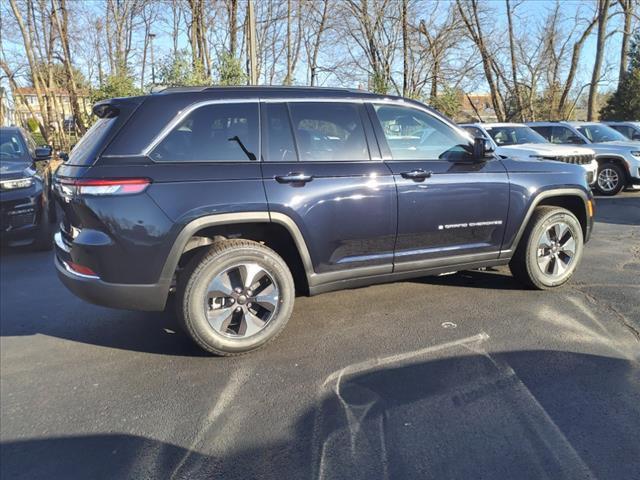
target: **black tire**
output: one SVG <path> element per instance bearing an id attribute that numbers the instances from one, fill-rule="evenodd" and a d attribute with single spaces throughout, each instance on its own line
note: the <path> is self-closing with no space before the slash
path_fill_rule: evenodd
<path id="1" fill-rule="evenodd" d="M 284 260 L 271 249 L 257 242 L 240 239 L 217 241 L 191 260 L 179 277 L 176 299 L 178 315 L 186 331 L 199 346 L 210 353 L 222 356 L 235 356 L 254 351 L 276 338 L 286 325 L 293 309 L 295 294 L 293 278 Z M 256 333 L 246 336 L 236 335 L 227 328 L 226 333 L 219 332 L 208 322 L 205 304 L 208 294 L 208 288 L 213 279 L 234 269 L 244 262 L 258 266 L 267 273 L 270 281 L 276 286 L 278 294 L 275 307 L 268 320 Z M 242 308 L 250 308 L 252 303 L 242 303 Z M 239 297 L 237 298 L 236 309 L 241 305 Z M 235 323 L 236 317 L 230 323 Z"/>
<path id="2" fill-rule="evenodd" d="M 526 228 L 513 257 L 509 265 L 512 273 L 516 279 L 525 285 L 536 289 L 543 290 L 558 287 L 569 281 L 581 259 L 584 245 L 582 228 L 577 218 L 569 211 L 559 207 L 545 206 L 536 208 Z M 575 244 L 574 253 L 569 263 L 565 266 L 564 261 L 568 257 L 562 250 L 558 251 L 558 255 L 562 255 L 563 260 L 562 267 L 567 268 L 564 272 L 555 274 L 544 271 L 538 261 L 544 262 L 547 256 L 539 257 L 539 253 L 549 251 L 553 257 L 552 249 L 539 249 L 539 243 L 547 231 L 553 226 L 558 224 L 566 225 Z M 548 270 L 552 270 L 555 265 L 549 262 Z M 560 258 L 554 258 L 551 262 L 559 262 Z"/>
<path id="3" fill-rule="evenodd" d="M 616 163 L 610 162 L 604 162 L 599 165 L 595 187 L 598 193 L 605 196 L 613 196 L 620 192 L 625 187 L 626 181 L 626 175 L 624 169 Z"/>

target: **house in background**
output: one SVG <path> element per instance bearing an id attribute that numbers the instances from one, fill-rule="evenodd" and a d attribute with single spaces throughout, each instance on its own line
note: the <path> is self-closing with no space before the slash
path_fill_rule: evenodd
<path id="1" fill-rule="evenodd" d="M 472 121 L 475 122 L 479 121 L 486 122 L 496 122 L 497 118 L 492 105 L 490 93 L 478 92 L 474 92 L 462 95 L 462 106 L 459 120 L 466 122 Z"/>
<path id="2" fill-rule="evenodd" d="M 42 123 L 43 119 L 37 97 L 35 88 L 31 87 L 18 87 L 15 92 L 15 105 L 14 120 L 16 124 L 26 126 L 28 119 L 34 117 L 38 122 Z M 61 109 L 63 116 L 65 126 L 74 124 L 73 119 L 73 113 L 70 100 L 70 94 L 65 90 L 61 89 L 57 89 L 52 91 L 55 96 L 56 108 Z M 88 92 L 80 92 L 78 99 L 81 108 L 85 115 L 90 115 L 92 105 L 90 96 Z M 34 112 L 31 114 L 30 108 Z"/>

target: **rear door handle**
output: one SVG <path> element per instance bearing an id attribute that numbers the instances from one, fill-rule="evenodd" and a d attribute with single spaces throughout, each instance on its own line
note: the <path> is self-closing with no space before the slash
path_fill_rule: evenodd
<path id="1" fill-rule="evenodd" d="M 276 181 L 280 183 L 306 183 L 312 180 L 313 176 L 298 172 L 290 172 L 289 174 L 282 176 L 275 176 Z"/>
<path id="2" fill-rule="evenodd" d="M 432 176 L 432 171 L 426 171 L 422 169 L 417 169 L 410 171 L 406 172 L 402 172 L 401 175 L 403 178 L 417 180 L 423 180 Z"/>

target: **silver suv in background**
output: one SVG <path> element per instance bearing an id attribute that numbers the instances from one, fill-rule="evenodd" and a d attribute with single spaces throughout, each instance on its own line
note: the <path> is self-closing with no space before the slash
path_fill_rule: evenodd
<path id="1" fill-rule="evenodd" d="M 599 193 L 610 196 L 614 195 L 626 187 L 640 187 L 640 142 L 629 140 L 619 132 L 604 124 L 595 122 L 561 122 L 532 122 L 526 124 L 553 144 L 578 145 L 587 146 L 595 151 L 599 166 L 597 180 L 595 186 Z"/>
<path id="2" fill-rule="evenodd" d="M 529 160 L 533 159 L 559 161 L 566 163 L 577 164 L 585 169 L 587 182 L 592 186 L 596 180 L 598 165 L 595 159 L 595 153 L 592 149 L 583 147 L 555 145 L 525 125 L 516 123 L 474 123 L 459 125 L 474 137 L 483 137 L 489 140 L 493 145 L 496 153 L 503 158 L 510 158 L 518 160 Z"/>
<path id="3" fill-rule="evenodd" d="M 609 126 L 619 132 L 626 137 L 631 140 L 640 141 L 640 121 L 607 121 L 603 123 Z"/>

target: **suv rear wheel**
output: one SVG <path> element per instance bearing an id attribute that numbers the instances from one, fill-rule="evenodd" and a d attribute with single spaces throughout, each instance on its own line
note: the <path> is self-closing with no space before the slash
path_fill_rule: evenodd
<path id="1" fill-rule="evenodd" d="M 620 165 L 610 162 L 599 165 L 596 187 L 599 193 L 606 196 L 612 196 L 617 194 L 625 186 L 625 173 Z"/>
<path id="2" fill-rule="evenodd" d="M 509 265 L 512 273 L 516 279 L 529 286 L 542 290 L 560 286 L 570 279 L 579 263 L 583 250 L 583 234 L 581 226 L 576 217 L 569 211 L 560 207 L 547 206 L 536 208 L 527 226 L 523 236 Z"/>
<path id="3" fill-rule="evenodd" d="M 225 356 L 237 355 L 250 352 L 273 340 L 284 328 L 293 310 L 295 290 L 292 276 L 284 260 L 271 249 L 259 243 L 246 240 L 223 240 L 215 243 L 202 254 L 194 257 L 180 277 L 178 288 L 178 312 L 188 333 L 199 346 L 212 353 Z"/>

